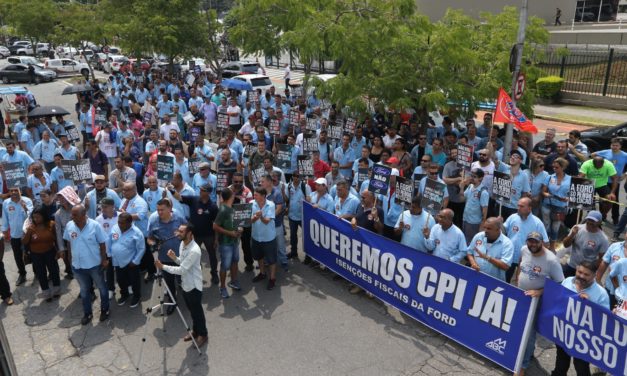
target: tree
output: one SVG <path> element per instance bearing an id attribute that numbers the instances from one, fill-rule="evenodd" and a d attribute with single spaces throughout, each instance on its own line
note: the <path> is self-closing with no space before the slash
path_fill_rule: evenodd
<path id="1" fill-rule="evenodd" d="M 59 11 L 58 6 L 53 0 L 0 0 L 0 10 L 6 23 L 13 26 L 16 32 L 21 35 L 26 36 L 30 39 L 34 54 L 37 55 L 37 43 L 48 40 L 52 34 L 55 26 L 59 20 Z"/>
<path id="2" fill-rule="evenodd" d="M 148 54 L 164 54 L 169 60 L 171 74 L 175 59 L 190 57 L 199 50 L 207 47 L 207 24 L 200 11 L 200 0 L 106 0 L 107 14 L 111 16 L 112 22 L 108 28 L 109 33 L 117 37 L 122 48 L 139 57 Z"/>

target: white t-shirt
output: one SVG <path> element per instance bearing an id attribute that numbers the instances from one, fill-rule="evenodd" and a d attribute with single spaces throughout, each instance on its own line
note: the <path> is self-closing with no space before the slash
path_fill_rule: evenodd
<path id="1" fill-rule="evenodd" d="M 98 144 L 101 151 L 109 158 L 113 158 L 117 156 L 117 148 L 116 143 L 112 142 L 111 141 L 110 133 L 103 131 L 105 130 L 100 130 L 97 134 L 95 139 Z"/>
<path id="2" fill-rule="evenodd" d="M 171 123 L 165 123 L 161 125 L 160 130 L 160 135 L 167 141 L 171 140 L 169 134 L 171 130 L 174 130 L 178 132 L 176 133 L 180 133 L 180 129 L 178 125 L 175 123 L 169 122 Z"/>
<path id="3" fill-rule="evenodd" d="M 236 105 L 237 106 L 228 106 L 227 109 L 227 113 L 232 114 L 232 113 L 236 113 L 236 115 L 230 115 L 229 118 L 229 125 L 239 125 L 240 123 L 240 119 L 241 111 L 240 107 Z"/>
<path id="4" fill-rule="evenodd" d="M 288 64 L 285 68 L 284 73 L 284 79 L 291 79 L 291 71 L 289 66 Z"/>

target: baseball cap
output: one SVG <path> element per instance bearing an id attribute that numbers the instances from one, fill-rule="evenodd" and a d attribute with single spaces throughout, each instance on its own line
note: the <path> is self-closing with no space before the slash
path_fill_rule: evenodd
<path id="1" fill-rule="evenodd" d="M 114 204 L 114 203 L 113 199 L 109 197 L 104 197 L 106 198 L 101 199 L 100 204 L 103 205 L 113 206 Z"/>
<path id="2" fill-rule="evenodd" d="M 94 177 L 94 181 L 101 180 L 105 180 L 107 179 L 103 176 L 105 175 L 97 175 Z"/>
<path id="3" fill-rule="evenodd" d="M 533 231 L 534 232 L 530 232 L 527 236 L 527 240 L 535 240 L 541 242 L 542 242 L 543 239 L 541 234 L 539 232 Z"/>
<path id="4" fill-rule="evenodd" d="M 326 186 L 327 184 L 327 182 L 325 178 L 319 178 L 315 180 L 315 184 L 324 185 Z"/>
<path id="5" fill-rule="evenodd" d="M 397 164 L 401 162 L 397 159 L 399 158 L 394 157 L 390 157 L 386 162 L 388 164 L 392 164 L 396 163 Z"/>
<path id="6" fill-rule="evenodd" d="M 602 220 L 602 215 L 599 211 L 593 210 L 592 212 L 591 210 L 585 218 L 585 220 L 592 220 L 598 223 L 600 223 Z"/>

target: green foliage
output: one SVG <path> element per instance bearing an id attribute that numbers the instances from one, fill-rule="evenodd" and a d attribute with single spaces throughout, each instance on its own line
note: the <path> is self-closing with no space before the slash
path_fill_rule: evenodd
<path id="1" fill-rule="evenodd" d="M 542 98 L 552 99 L 556 97 L 559 93 L 561 89 L 564 82 L 564 79 L 558 76 L 548 76 L 537 79 L 536 84 L 537 88 L 538 96 Z"/>
<path id="2" fill-rule="evenodd" d="M 46 41 L 50 38 L 55 26 L 60 20 L 59 9 L 58 4 L 51 0 L 0 0 L 0 14 L 2 14 L 5 22 L 13 27 L 17 34 L 29 37 L 35 50 L 37 42 Z"/>

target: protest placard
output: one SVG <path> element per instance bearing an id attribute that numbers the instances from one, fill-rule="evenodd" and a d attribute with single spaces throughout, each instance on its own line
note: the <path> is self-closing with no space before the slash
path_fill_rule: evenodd
<path id="1" fill-rule="evenodd" d="M 311 153 L 318 150 L 318 139 L 315 135 L 305 135 L 303 138 L 303 152 L 306 153 Z"/>
<path id="2" fill-rule="evenodd" d="M 413 182 L 412 180 L 403 178 L 397 175 L 395 185 L 395 202 L 405 207 L 410 207 L 412 202 L 414 189 Z"/>
<path id="3" fill-rule="evenodd" d="M 392 170 L 390 167 L 380 164 L 375 164 L 372 168 L 372 175 L 370 179 L 369 184 L 368 190 L 376 194 L 387 195 L 389 188 Z"/>
<path id="4" fill-rule="evenodd" d="M 220 129 L 227 129 L 228 127 L 228 115 L 225 113 L 218 113 L 217 116 L 217 128 Z"/>
<path id="5" fill-rule="evenodd" d="M 570 208 L 579 209 L 593 210 L 595 206 L 594 197 L 595 190 L 594 185 L 594 181 L 588 179 L 575 177 L 571 177 L 571 182 L 569 194 L 569 200 L 568 205 Z"/>
<path id="6" fill-rule="evenodd" d="M 301 178 L 314 178 L 313 162 L 310 156 L 308 155 L 300 155 L 298 156 L 297 157 L 298 169 L 299 175 L 300 173 Z"/>
<path id="7" fill-rule="evenodd" d="M 264 167 L 262 163 L 260 166 L 255 169 L 251 170 L 252 180 L 254 186 L 258 186 L 261 180 L 261 179 L 266 173 L 266 172 Z"/>
<path id="8" fill-rule="evenodd" d="M 195 65 L 193 69 L 195 74 L 198 75 L 200 75 L 202 71 L 200 66 L 199 65 Z"/>
<path id="9" fill-rule="evenodd" d="M 188 166 L 189 174 L 192 175 L 197 174 L 195 173 L 199 172 L 199 164 L 203 162 L 198 158 L 189 158 L 188 161 Z"/>
<path id="10" fill-rule="evenodd" d="M 421 199 L 421 207 L 433 216 L 435 217 L 440 211 L 442 207 L 446 185 L 431 178 L 427 178 L 422 194 Z"/>
<path id="11" fill-rule="evenodd" d="M 470 171 L 473 160 L 474 147 L 470 145 L 457 144 L 457 166 L 467 171 Z"/>
<path id="12" fill-rule="evenodd" d="M 287 144 L 278 144 L 278 151 L 276 161 L 278 167 L 283 170 L 291 169 L 291 162 L 292 146 Z"/>
<path id="13" fill-rule="evenodd" d="M 257 152 L 257 144 L 250 142 L 244 148 L 244 152 L 243 154 L 245 158 L 250 158 L 253 154 Z"/>
<path id="14" fill-rule="evenodd" d="M 328 131 L 328 138 L 332 139 L 333 140 L 341 140 L 342 138 L 343 130 L 342 126 L 338 125 L 331 125 L 327 127 Z"/>
<path id="15" fill-rule="evenodd" d="M 494 171 L 494 174 L 492 188 L 492 195 L 493 199 L 500 203 L 509 202 L 511 198 L 511 186 L 512 184 L 510 175 L 498 171 Z"/>
<path id="16" fill-rule="evenodd" d="M 232 204 L 233 212 L 233 223 L 235 227 L 246 227 L 251 225 L 252 209 L 252 203 L 247 203 L 243 204 Z"/>
<path id="17" fill-rule="evenodd" d="M 26 187 L 27 183 L 27 177 L 26 172 L 21 162 L 14 162 L 12 163 L 2 163 L 3 168 L 7 186 L 9 188 L 17 188 Z"/>
<path id="18" fill-rule="evenodd" d="M 98 108 L 96 108 L 94 122 L 95 126 L 99 128 L 99 129 L 103 129 L 106 124 L 108 123 L 107 118 L 107 114 L 106 110 Z"/>
<path id="19" fill-rule="evenodd" d="M 187 111 L 183 116 L 183 121 L 187 124 L 191 123 L 194 119 L 194 115 L 189 111 Z"/>
<path id="20" fill-rule="evenodd" d="M 315 132 L 317 131 L 318 127 L 318 120 L 315 118 L 307 118 L 307 120 L 306 131 Z"/>
<path id="21" fill-rule="evenodd" d="M 274 136 L 279 136 L 280 134 L 280 123 L 278 119 L 270 119 L 269 124 L 269 133 Z"/>
<path id="22" fill-rule="evenodd" d="M 157 155 L 157 178 L 160 180 L 171 181 L 173 176 L 174 170 L 174 157 L 169 156 L 165 155 Z"/>
<path id="23" fill-rule="evenodd" d="M 75 185 L 88 183 L 92 183 L 93 179 L 92 180 L 91 168 L 90 164 L 89 159 L 82 159 L 78 160 L 61 160 L 64 179 L 68 180 L 72 180 Z"/>
<path id="24" fill-rule="evenodd" d="M 216 174 L 217 181 L 216 184 L 216 192 L 220 192 L 231 184 L 230 179 L 231 174 L 223 170 L 218 170 Z"/>
<path id="25" fill-rule="evenodd" d="M 190 141 L 193 143 L 195 143 L 196 139 L 197 138 L 201 136 L 201 131 L 200 127 L 190 127 L 188 133 L 189 133 Z"/>
<path id="26" fill-rule="evenodd" d="M 289 112 L 289 122 L 291 126 L 295 127 L 299 125 L 300 115 L 300 114 L 297 110 L 293 109 L 292 108 Z"/>
<path id="27" fill-rule="evenodd" d="M 150 124 L 153 116 L 153 113 L 151 112 L 145 112 L 143 115 L 143 124 Z"/>
<path id="28" fill-rule="evenodd" d="M 357 120 L 349 117 L 349 118 L 346 119 L 346 122 L 344 126 L 344 131 L 349 134 L 354 136 L 357 123 Z M 336 123 L 337 125 L 337 120 Z"/>
<path id="29" fill-rule="evenodd" d="M 368 168 L 360 168 L 358 169 L 357 178 L 357 185 L 356 189 L 359 191 L 363 182 L 369 179 L 369 175 L 370 169 Z"/>
<path id="30" fill-rule="evenodd" d="M 247 91 L 248 98 L 251 103 L 254 103 L 259 102 L 259 93 L 255 90 L 251 90 Z"/>
<path id="31" fill-rule="evenodd" d="M 73 125 L 72 125 L 65 128 L 67 135 L 68 139 L 72 142 L 77 142 L 81 140 L 81 134 L 79 130 Z"/>

